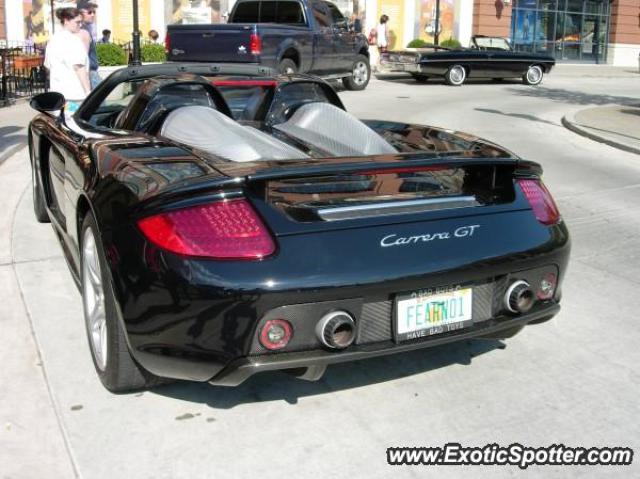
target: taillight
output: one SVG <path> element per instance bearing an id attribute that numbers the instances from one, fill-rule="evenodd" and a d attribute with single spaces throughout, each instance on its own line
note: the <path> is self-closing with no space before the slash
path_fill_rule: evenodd
<path id="1" fill-rule="evenodd" d="M 262 44 L 261 37 L 256 33 L 252 33 L 250 36 L 250 54 L 255 55 L 260 55 L 262 50 Z"/>
<path id="2" fill-rule="evenodd" d="M 538 221 L 546 225 L 551 225 L 557 223 L 560 219 L 560 213 L 550 193 L 541 180 L 521 179 L 518 182 L 534 213 Z"/>
<path id="3" fill-rule="evenodd" d="M 166 212 L 139 220 L 138 226 L 149 240 L 165 250 L 182 255 L 222 259 L 239 259 L 243 260 L 260 259 L 270 255 L 275 251 L 275 244 L 265 226 L 246 199 L 234 199 Z"/>
<path id="4" fill-rule="evenodd" d="M 170 53 L 171 47 L 171 42 L 169 33 L 168 32 L 165 36 L 165 42 L 164 40 L 165 48 L 165 53 L 168 54 Z"/>

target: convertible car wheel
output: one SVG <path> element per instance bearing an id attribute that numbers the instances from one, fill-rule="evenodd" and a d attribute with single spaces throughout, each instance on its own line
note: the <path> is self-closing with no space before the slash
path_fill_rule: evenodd
<path id="1" fill-rule="evenodd" d="M 364 90 L 368 84 L 370 79 L 371 73 L 369 62 L 366 56 L 358 54 L 352 68 L 352 76 L 346 77 L 343 79 L 343 83 L 346 89 L 351 90 Z"/>
<path id="2" fill-rule="evenodd" d="M 112 392 L 122 392 L 149 387 L 157 383 L 156 379 L 137 365 L 129 352 L 125 337 L 117 315 L 112 286 L 107 274 L 105 259 L 101 244 L 96 238 L 99 238 L 95 221 L 92 215 L 88 214 L 83 222 L 82 235 L 82 259 L 81 282 L 86 331 L 95 368 L 104 386 Z"/>
<path id="3" fill-rule="evenodd" d="M 453 86 L 459 86 L 463 84 L 466 78 L 466 71 L 464 67 L 460 65 L 454 65 L 450 67 L 445 76 L 446 83 Z"/>
<path id="4" fill-rule="evenodd" d="M 541 67 L 537 65 L 531 65 L 523 77 L 523 82 L 528 85 L 537 85 L 542 82 L 543 76 L 543 72 Z"/>

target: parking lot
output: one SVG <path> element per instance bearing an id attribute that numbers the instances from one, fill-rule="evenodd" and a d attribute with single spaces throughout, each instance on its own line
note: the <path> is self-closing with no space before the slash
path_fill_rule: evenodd
<path id="1" fill-rule="evenodd" d="M 560 314 L 550 322 L 529 327 L 511 340 L 472 341 L 331 367 L 319 382 L 305 382 L 280 373 L 264 373 L 235 388 L 176 382 L 144 393 L 113 395 L 104 389 L 95 375 L 85 334 L 80 296 L 68 271 L 50 225 L 36 224 L 32 211 L 28 154 L 24 148 L 0 164 L 0 207 L 4 211 L 0 220 L 0 322 L 5 340 L 0 352 L 0 419 L 0 475 L 4 478 L 51 477 L 131 477 L 142 478 L 213 477 L 423 477 L 437 473 L 441 477 L 510 477 L 522 472 L 515 467 L 463 467 L 387 466 L 386 449 L 393 446 L 439 446 L 452 441 L 468 446 L 518 443 L 530 446 L 627 446 L 637 450 L 640 445 L 640 372 L 640 329 L 637 312 L 640 307 L 640 156 L 580 136 L 562 126 L 562 118 L 585 108 L 611 104 L 633 106 L 640 105 L 640 75 L 630 69 L 590 66 L 559 66 L 539 87 L 527 87 L 518 82 L 472 82 L 457 89 L 435 81 L 419 85 L 408 77 L 396 75 L 373 79 L 365 92 L 339 92 L 348 110 L 361 118 L 413 122 L 469 132 L 509 148 L 519 156 L 542 163 L 545 183 L 554 195 L 572 236 L 572 252 Z M 531 477 L 639 477 L 638 460 L 630 467 L 585 467 L 535 466 L 525 472 Z"/>

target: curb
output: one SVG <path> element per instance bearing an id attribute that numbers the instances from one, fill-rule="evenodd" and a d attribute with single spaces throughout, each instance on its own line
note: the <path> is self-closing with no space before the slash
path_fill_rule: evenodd
<path id="1" fill-rule="evenodd" d="M 580 135 L 595 141 L 600 142 L 621 150 L 640 155 L 640 147 L 633 146 L 626 143 L 620 142 L 594 133 L 587 128 L 589 127 L 584 127 L 578 124 L 575 119 L 575 113 L 564 115 L 561 121 L 566 128 Z"/>

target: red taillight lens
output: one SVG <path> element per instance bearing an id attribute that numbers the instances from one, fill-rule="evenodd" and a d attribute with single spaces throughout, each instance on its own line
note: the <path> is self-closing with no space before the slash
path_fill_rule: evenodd
<path id="1" fill-rule="evenodd" d="M 183 255 L 223 259 L 260 259 L 275 252 L 275 245 L 268 231 L 249 203 L 243 199 L 236 199 L 207 204 L 160 214 L 139 220 L 137 224 L 148 239 L 160 247 L 171 252 Z"/>
<path id="2" fill-rule="evenodd" d="M 256 33 L 252 33 L 250 36 L 250 54 L 255 55 L 261 55 L 262 45 L 261 37 Z"/>
<path id="3" fill-rule="evenodd" d="M 540 180 L 521 179 L 518 183 L 532 208 L 537 220 L 546 225 L 551 225 L 557 223 L 560 219 L 560 213 L 550 193 L 545 186 Z"/>
<path id="4" fill-rule="evenodd" d="M 266 322 L 261 331 L 260 336 L 260 343 L 266 348 L 270 350 L 276 350 L 284 348 L 289 342 L 293 334 L 293 330 L 291 325 L 288 321 L 281 319 L 274 319 Z"/>
<path id="5" fill-rule="evenodd" d="M 170 53 L 171 47 L 171 42 L 169 34 L 167 33 L 165 36 L 165 42 L 164 40 L 165 47 L 165 51 L 168 55 Z"/>

